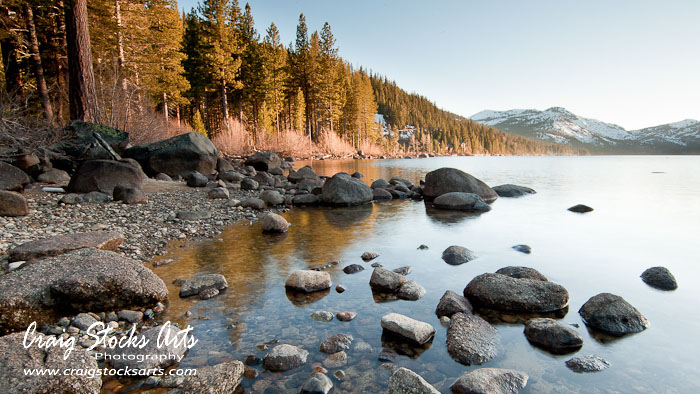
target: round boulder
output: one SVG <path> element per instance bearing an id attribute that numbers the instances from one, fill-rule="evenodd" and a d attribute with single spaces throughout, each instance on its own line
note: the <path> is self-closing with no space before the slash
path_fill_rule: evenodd
<path id="1" fill-rule="evenodd" d="M 538 271 L 534 269 L 529 267 L 515 266 L 510 266 L 499 269 L 496 273 L 508 276 L 513 278 L 520 279 L 531 279 L 535 280 L 548 281 L 546 277 Z"/>
<path id="2" fill-rule="evenodd" d="M 287 279 L 285 283 L 285 287 L 291 290 L 304 292 L 308 293 L 328 289 L 331 287 L 331 278 L 328 272 L 309 270 L 296 270 Z"/>
<path id="3" fill-rule="evenodd" d="M 643 331 L 650 326 L 649 320 L 635 308 L 620 296 L 608 293 L 601 293 L 591 298 L 580 308 L 579 313 L 586 324 L 591 327 L 614 336 L 621 336 L 630 333 L 635 333 Z"/>
<path id="4" fill-rule="evenodd" d="M 528 377 L 525 373 L 513 370 L 492 368 L 480 368 L 464 374 L 450 387 L 453 394 L 473 394 L 477 393 L 502 394 L 517 394 L 519 390 L 525 387 L 527 383 Z"/>
<path id="5" fill-rule="evenodd" d="M 433 205 L 435 208 L 449 210 L 456 210 L 474 212 L 487 212 L 491 210 L 491 207 L 482 200 L 477 194 L 460 192 L 450 192 L 439 196 L 433 200 Z"/>
<path id="6" fill-rule="evenodd" d="M 263 232 L 268 233 L 284 233 L 288 231 L 289 224 L 282 216 L 272 213 L 268 213 L 261 221 L 261 225 Z"/>
<path id="7" fill-rule="evenodd" d="M 338 173 L 324 183 L 321 197 L 324 203 L 332 205 L 345 205 L 345 206 L 362 204 L 369 202 L 373 199 L 372 189 L 360 180 L 345 173 Z"/>
<path id="8" fill-rule="evenodd" d="M 676 279 L 668 269 L 664 267 L 653 267 L 644 271 L 641 276 L 642 280 L 648 285 L 661 290 L 674 290 L 678 287 Z"/>
<path id="9" fill-rule="evenodd" d="M 496 200 L 498 196 L 494 190 L 480 180 L 460 170 L 452 168 L 442 168 L 426 173 L 425 184 L 423 189 L 426 200 L 431 201 L 437 197 L 446 193 L 455 192 L 474 193 L 480 196 L 485 203 L 490 203 Z"/>
<path id="10" fill-rule="evenodd" d="M 479 365 L 495 358 L 498 352 L 497 348 L 500 342 L 497 330 L 486 321 L 480 317 L 475 315 L 458 312 L 452 316 L 448 330 L 446 343 L 448 352 L 453 359 L 458 362 L 465 365 Z"/>
<path id="11" fill-rule="evenodd" d="M 527 321 L 525 325 L 524 334 L 529 341 L 537 346 L 558 354 L 563 354 L 578 350 L 583 344 L 583 337 L 570 327 L 564 325 L 551 318 L 535 318 Z"/>
<path id="12" fill-rule="evenodd" d="M 519 197 L 524 196 L 530 194 L 536 194 L 535 190 L 528 187 L 510 184 L 506 184 L 493 187 L 493 190 L 497 193 L 499 197 Z"/>
<path id="13" fill-rule="evenodd" d="M 453 245 L 444 250 L 442 254 L 442 259 L 447 263 L 451 265 L 460 265 L 476 259 L 477 257 L 475 253 L 465 247 Z"/>
<path id="14" fill-rule="evenodd" d="M 294 369 L 306 363 L 309 352 L 298 347 L 286 344 L 282 344 L 274 347 L 265 357 L 262 364 L 265 369 L 275 372 L 282 372 Z"/>
<path id="15" fill-rule="evenodd" d="M 485 273 L 474 278 L 465 288 L 463 293 L 474 305 L 507 312 L 551 312 L 565 308 L 568 304 L 569 298 L 568 291 L 562 286 L 552 282 L 530 279 L 518 279 L 495 273 Z"/>

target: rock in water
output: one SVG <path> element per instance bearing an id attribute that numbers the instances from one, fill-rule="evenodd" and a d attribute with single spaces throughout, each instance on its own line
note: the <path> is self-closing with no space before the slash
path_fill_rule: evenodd
<path id="1" fill-rule="evenodd" d="M 408 281 L 399 288 L 397 295 L 400 299 L 413 301 L 417 300 L 421 298 L 426 294 L 426 290 L 421 285 L 414 281 Z"/>
<path id="2" fill-rule="evenodd" d="M 486 203 L 490 203 L 496 200 L 498 196 L 494 190 L 480 180 L 462 171 L 452 168 L 442 168 L 427 173 L 425 178 L 424 195 L 427 201 L 431 201 L 437 197 L 446 193 L 455 192 L 474 193 L 480 196 Z"/>
<path id="3" fill-rule="evenodd" d="M 343 268 L 343 272 L 347 274 L 353 274 L 364 270 L 365 269 L 362 265 L 356 264 L 352 264 Z"/>
<path id="4" fill-rule="evenodd" d="M 464 247 L 460 246 L 455 246 L 453 245 L 444 250 L 442 254 L 442 259 L 447 263 L 451 265 L 460 265 L 468 262 L 473 260 L 477 258 L 476 254 L 470 250 Z"/>
<path id="5" fill-rule="evenodd" d="M 608 361 L 596 355 L 588 355 L 590 356 L 579 357 L 575 357 L 570 359 L 566 361 L 566 366 L 571 370 L 578 373 L 598 372 L 608 368 L 611 365 Z"/>
<path id="6" fill-rule="evenodd" d="M 125 151 L 124 156 L 134 159 L 140 163 L 143 169 L 148 175 L 153 176 L 158 173 L 163 173 L 173 176 L 178 175 L 184 177 L 193 170 L 203 174 L 212 174 L 216 168 L 218 152 L 213 143 L 202 133 L 190 132 L 161 141 L 132 147 Z"/>
<path id="7" fill-rule="evenodd" d="M 584 213 L 588 212 L 593 211 L 593 208 L 590 207 L 582 204 L 578 204 L 567 209 L 570 211 L 578 213 Z"/>
<path id="8" fill-rule="evenodd" d="M 185 281 L 182 285 L 179 294 L 180 297 L 187 297 L 200 294 L 203 291 L 210 288 L 214 288 L 218 290 L 225 290 L 228 286 L 227 282 L 224 276 L 220 274 L 199 274 L 195 278 Z"/>
<path id="9" fill-rule="evenodd" d="M 446 193 L 439 196 L 433 200 L 433 205 L 435 208 L 449 210 L 456 210 L 474 212 L 487 212 L 491 210 L 491 207 L 485 202 L 475 193 L 453 192 Z"/>
<path id="10" fill-rule="evenodd" d="M 76 171 L 66 189 L 67 191 L 77 193 L 86 193 L 94 191 L 98 191 L 112 196 L 115 186 L 119 185 L 140 188 L 145 176 L 141 170 L 131 162 L 124 160 L 120 161 L 106 160 L 90 160 L 82 163 Z"/>
<path id="11" fill-rule="evenodd" d="M 242 362 L 238 361 L 232 361 L 197 369 L 196 375 L 185 377 L 184 381 L 178 389 L 173 391 L 174 394 L 202 394 L 225 393 L 232 393 L 240 384 L 245 368 Z"/>
<path id="12" fill-rule="evenodd" d="M 466 298 L 459 294 L 448 289 L 441 298 L 435 312 L 438 317 L 446 316 L 450 317 L 454 314 L 460 312 L 467 314 L 471 314 L 473 310 L 472 306 Z"/>
<path id="13" fill-rule="evenodd" d="M 615 336 L 621 336 L 625 334 L 641 332 L 650 326 L 649 321 L 640 312 L 621 297 L 610 293 L 601 293 L 591 298 L 580 308 L 579 313 L 586 324 L 593 328 Z"/>
<path id="14" fill-rule="evenodd" d="M 642 280 L 648 285 L 658 289 L 665 290 L 674 290 L 678 288 L 677 283 L 675 278 L 672 274 L 667 268 L 663 267 L 653 267 L 644 271 L 641 276 Z"/>
<path id="15" fill-rule="evenodd" d="M 406 368 L 400 367 L 393 372 L 389 380 L 389 394 L 439 394 L 441 393 L 437 390 L 419 375 L 412 371 Z"/>
<path id="16" fill-rule="evenodd" d="M 320 180 L 319 176 L 315 172 L 312 167 L 307 165 L 303 167 L 297 171 L 293 171 L 288 175 L 288 180 L 293 183 L 298 183 L 306 179 L 311 180 Z"/>
<path id="17" fill-rule="evenodd" d="M 531 279 L 535 280 L 548 281 L 546 277 L 538 271 L 534 269 L 529 267 L 515 266 L 510 266 L 499 269 L 495 272 L 498 274 L 505 275 L 513 278 L 520 279 Z"/>
<path id="18" fill-rule="evenodd" d="M 524 333 L 527 339 L 532 343 L 543 348 L 559 354 L 568 353 L 579 349 L 583 344 L 583 338 L 573 329 L 560 323 L 553 319 L 549 318 L 537 318 L 526 321 Z"/>
<path id="19" fill-rule="evenodd" d="M 522 245 L 516 245 L 512 247 L 515 250 L 522 253 L 527 254 L 531 254 L 532 248 L 528 245 L 520 244 Z"/>
<path id="20" fill-rule="evenodd" d="M 427 323 L 410 318 L 406 316 L 395 313 L 390 313 L 383 316 L 381 320 L 381 324 L 382 328 L 401 337 L 408 339 L 418 344 L 424 344 L 431 340 L 435 333 L 433 326 Z"/>
<path id="21" fill-rule="evenodd" d="M 301 394 L 328 394 L 332 390 L 333 386 L 331 381 L 324 373 L 316 372 L 305 382 L 301 389 Z"/>
<path id="22" fill-rule="evenodd" d="M 374 252 L 364 252 L 361 257 L 363 261 L 367 262 L 379 257 L 379 254 Z"/>
<path id="23" fill-rule="evenodd" d="M 279 168 L 281 165 L 281 159 L 276 153 L 272 152 L 259 152 L 248 158 L 245 162 L 245 165 L 254 167 L 258 171 L 268 171 L 273 168 Z"/>
<path id="24" fill-rule="evenodd" d="M 458 312 L 453 315 L 447 333 L 447 348 L 448 352 L 454 360 L 466 365 L 479 365 L 495 358 L 498 352 L 497 347 L 499 343 L 499 339 L 497 330 L 487 322 L 479 316 Z"/>
<path id="25" fill-rule="evenodd" d="M 84 394 L 99 394 L 102 386 L 102 381 L 99 375 L 78 374 L 36 375 L 30 376 L 25 373 L 26 369 L 50 370 L 55 369 L 61 371 L 65 369 L 98 370 L 98 365 L 94 357 L 88 352 L 78 347 L 69 353 L 68 357 L 64 359 L 65 348 L 56 346 L 45 348 L 40 348 L 35 344 L 25 349 L 23 343 L 25 335 L 25 331 L 0 337 L 0 384 L 4 393 L 61 393 Z M 37 332 L 35 335 L 46 341 L 47 337 Z M 33 338 L 30 333 L 29 338 Z"/>
<path id="26" fill-rule="evenodd" d="M 398 290 L 401 286 L 407 282 L 406 276 L 378 267 L 373 270 L 373 272 L 369 282 L 371 289 L 382 292 L 393 292 Z"/>
<path id="27" fill-rule="evenodd" d="M 306 292 L 311 292 L 328 289 L 331 287 L 331 278 L 328 272 L 308 270 L 299 270 L 292 273 L 287 279 L 285 283 L 285 287 L 292 290 Z"/>
<path id="28" fill-rule="evenodd" d="M 553 282 L 530 279 L 516 279 L 508 276 L 495 273 L 485 273 L 474 278 L 465 288 L 463 294 L 474 305 L 507 312 L 551 312 L 562 309 L 568 305 L 569 297 L 568 291 L 563 287 Z"/>
<path id="29" fill-rule="evenodd" d="M 30 178 L 24 171 L 10 164 L 0 161 L 0 174 L 3 174 L 0 178 L 0 190 L 9 191 L 22 191 L 25 185 L 30 184 Z"/>
<path id="30" fill-rule="evenodd" d="M 360 180 L 352 177 L 348 174 L 344 173 L 338 173 L 324 183 L 321 196 L 324 203 L 335 205 L 356 205 L 370 202 L 373 198 L 372 189 Z"/>
<path id="31" fill-rule="evenodd" d="M 30 212 L 26 198 L 22 194 L 11 191 L 0 190 L 0 216 L 16 217 L 21 216 L 25 216 Z"/>
<path id="32" fill-rule="evenodd" d="M 327 322 L 329 322 L 333 320 L 334 316 L 332 312 L 326 311 L 316 311 L 311 314 L 311 318 L 316 321 Z"/>
<path id="33" fill-rule="evenodd" d="M 525 373 L 513 370 L 492 368 L 480 368 L 464 374 L 451 386 L 452 394 L 517 394 L 519 390 L 525 387 L 527 383 L 528 377 Z"/>
<path id="34" fill-rule="evenodd" d="M 320 350 L 322 353 L 331 354 L 350 349 L 353 340 L 353 336 L 344 334 L 336 334 L 326 339 L 320 346 Z"/>
<path id="35" fill-rule="evenodd" d="M 12 248 L 9 252 L 9 261 L 28 261 L 48 257 L 55 256 L 79 249 L 88 248 L 116 251 L 124 240 L 124 236 L 120 233 L 115 231 L 96 231 L 54 236 L 42 239 L 30 241 Z"/>
<path id="36" fill-rule="evenodd" d="M 497 193 L 499 197 L 519 197 L 524 196 L 530 194 L 536 194 L 535 190 L 528 187 L 510 184 L 506 184 L 493 187 L 493 190 Z"/>
<path id="37" fill-rule="evenodd" d="M 275 372 L 287 371 L 298 367 L 306 363 L 309 352 L 298 347 L 286 344 L 282 344 L 274 347 L 265 357 L 263 361 L 263 367 L 268 370 Z"/>
<path id="38" fill-rule="evenodd" d="M 109 362 L 112 367 L 116 369 L 123 369 L 127 368 L 133 371 L 140 376 L 147 376 L 150 374 L 147 370 L 155 368 L 162 368 L 164 369 L 177 363 L 178 359 L 172 356 L 183 356 L 188 349 L 182 341 L 174 340 L 181 331 L 176 327 L 169 324 L 161 326 L 157 326 L 144 331 L 134 337 L 134 343 L 141 343 L 142 340 L 147 340 L 145 347 L 141 348 L 137 346 L 129 346 L 122 348 L 118 346 L 105 350 L 106 354 L 113 356 Z M 166 338 L 174 339 L 166 342 Z"/>
<path id="39" fill-rule="evenodd" d="M 288 231 L 289 224 L 281 215 L 270 213 L 263 217 L 261 221 L 261 225 L 263 232 L 270 233 L 284 233 Z"/>

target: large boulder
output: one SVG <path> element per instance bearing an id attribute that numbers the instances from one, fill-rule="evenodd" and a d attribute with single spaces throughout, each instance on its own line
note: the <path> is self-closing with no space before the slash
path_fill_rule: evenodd
<path id="1" fill-rule="evenodd" d="M 61 315 L 83 312 L 109 311 L 150 306 L 168 299 L 168 291 L 163 281 L 141 263 L 112 252 L 95 249 L 83 249 L 37 261 L 5 275 L 0 280 L 0 308 L 3 312 L 0 316 L 0 334 L 26 329 L 32 321 L 37 321 L 38 326 L 56 321 Z"/>
<path id="2" fill-rule="evenodd" d="M 33 393 L 100 394 L 102 383 L 100 375 L 76 374 L 66 374 L 60 373 L 55 375 L 43 374 L 30 375 L 24 372 L 29 369 L 46 371 L 51 370 L 62 371 L 68 369 L 76 369 L 82 371 L 98 371 L 98 365 L 95 359 L 91 354 L 79 347 L 70 351 L 65 359 L 66 349 L 58 346 L 40 347 L 35 343 L 26 349 L 24 345 L 25 331 L 0 337 L 0 386 L 3 392 L 8 394 Z M 36 336 L 38 340 L 45 341 L 50 338 L 39 333 L 27 336 L 30 340 Z"/>
<path id="3" fill-rule="evenodd" d="M 453 192 L 446 193 L 439 196 L 433 200 L 433 205 L 435 208 L 449 210 L 458 210 L 472 212 L 487 212 L 491 210 L 491 207 L 480 198 L 476 193 Z"/>
<path id="4" fill-rule="evenodd" d="M 29 261 L 63 254 L 74 250 L 88 248 L 116 251 L 124 240 L 124 236 L 120 232 L 114 231 L 95 231 L 53 236 L 46 238 L 29 241 L 12 248 L 9 252 L 9 262 L 22 261 Z"/>
<path id="5" fill-rule="evenodd" d="M 145 177 L 141 169 L 130 162 L 126 161 L 100 160 L 90 160 L 84 162 L 80 165 L 71 179 L 67 187 L 68 191 L 76 193 L 86 193 L 94 191 L 98 191 L 112 196 L 114 187 L 118 185 L 133 187 L 140 187 Z"/>
<path id="6" fill-rule="evenodd" d="M 480 317 L 475 315 L 458 312 L 452 316 L 448 330 L 446 343 L 448 352 L 453 359 L 458 362 L 467 365 L 479 365 L 495 358 L 498 352 L 499 338 L 497 330 L 486 321 Z"/>
<path id="7" fill-rule="evenodd" d="M 245 162 L 245 165 L 254 167 L 258 171 L 267 171 L 273 168 L 279 168 L 281 165 L 281 160 L 279 156 L 275 153 L 271 152 L 259 152 L 248 158 Z"/>
<path id="8" fill-rule="evenodd" d="M 444 250 L 442 254 L 442 259 L 447 263 L 451 265 L 460 265 L 468 262 L 473 260 L 477 258 L 476 254 L 472 251 L 464 247 L 460 246 L 453 245 Z"/>
<path id="9" fill-rule="evenodd" d="M 19 168 L 7 163 L 0 161 L 0 178 L 0 190 L 15 191 L 22 191 L 25 185 L 30 184 L 30 178 L 26 173 Z"/>
<path id="10" fill-rule="evenodd" d="M 545 281 L 549 281 L 546 277 L 534 268 L 519 266 L 507 266 L 509 267 L 504 267 L 496 271 L 496 273 L 508 276 L 513 278 L 520 279 L 531 279 Z"/>
<path id="11" fill-rule="evenodd" d="M 441 393 L 419 375 L 412 371 L 406 368 L 400 367 L 395 370 L 390 377 L 389 382 L 389 387 L 388 394 L 439 394 Z"/>
<path id="12" fill-rule="evenodd" d="M 643 272 L 641 276 L 642 280 L 648 285 L 661 290 L 674 290 L 678 287 L 676 279 L 668 269 L 664 267 L 651 267 Z"/>
<path id="13" fill-rule="evenodd" d="M 566 326 L 551 318 L 535 318 L 527 321 L 525 325 L 524 334 L 529 341 L 537 346 L 559 354 L 568 353 L 579 349 L 583 344 L 583 338 L 573 328 Z"/>
<path id="14" fill-rule="evenodd" d="M 586 324 L 590 327 L 611 335 L 620 336 L 625 334 L 641 332 L 650 326 L 650 324 L 646 317 L 620 296 L 608 293 L 601 293 L 591 298 L 580 308 L 579 313 Z"/>
<path id="15" fill-rule="evenodd" d="M 37 181 L 45 183 L 55 184 L 62 185 L 67 185 L 70 181 L 70 175 L 65 171 L 59 169 L 51 168 L 45 171 L 37 176 Z"/>
<path id="16" fill-rule="evenodd" d="M 322 190 L 322 199 L 324 203 L 334 205 L 356 205 L 369 202 L 373 199 L 372 189 L 360 180 L 345 173 L 338 173 L 324 183 Z"/>
<path id="17" fill-rule="evenodd" d="M 426 201 L 431 201 L 437 197 L 446 193 L 455 192 L 474 193 L 480 196 L 486 203 L 490 203 L 496 200 L 498 196 L 494 190 L 480 180 L 460 170 L 452 168 L 442 168 L 427 173 L 425 179 L 424 194 Z"/>
<path id="18" fill-rule="evenodd" d="M 109 358 L 109 362 L 114 369 L 128 369 L 138 376 L 149 376 L 153 369 L 164 369 L 177 363 L 188 349 L 186 343 L 182 340 L 183 334 L 179 328 L 167 323 L 163 325 L 150 328 L 134 336 L 133 343 L 146 343 L 143 347 L 138 346 L 112 347 L 107 349 L 105 353 Z"/>
<path id="19" fill-rule="evenodd" d="M 217 165 L 218 151 L 212 142 L 201 133 L 192 132 L 173 137 L 169 139 L 148 144 L 131 147 L 124 153 L 125 157 L 133 158 L 138 161 L 149 176 L 153 176 L 158 173 L 163 173 L 173 176 L 178 175 L 184 177 L 193 170 L 206 175 L 213 173 Z"/>
<path id="20" fill-rule="evenodd" d="M 61 153 L 74 159 L 81 160 L 112 159 L 110 154 L 98 141 L 93 134 L 97 133 L 117 154 L 123 154 L 130 142 L 130 138 L 127 132 L 110 127 L 93 123 L 79 121 L 75 121 L 67 128 L 75 134 L 72 138 L 57 143 L 48 148 L 53 151 Z"/>
<path id="21" fill-rule="evenodd" d="M 474 278 L 465 288 L 463 293 L 474 305 L 507 312 L 550 312 L 562 309 L 568 305 L 569 297 L 568 291 L 562 286 L 552 282 L 532 279 L 517 279 L 505 275 L 493 273 L 485 273 Z"/>
<path id="22" fill-rule="evenodd" d="M 530 194 L 536 194 L 535 190 L 528 187 L 521 186 L 512 184 L 506 184 L 493 187 L 493 190 L 497 193 L 499 197 L 519 197 Z"/>
<path id="23" fill-rule="evenodd" d="M 525 373 L 513 370 L 492 368 L 481 368 L 466 373 L 459 378 L 451 387 L 452 394 L 517 394 L 520 390 L 526 386 L 528 377 Z"/>
<path id="24" fill-rule="evenodd" d="M 319 176 L 315 172 L 312 167 L 307 165 L 303 167 L 297 171 L 291 171 L 288 177 L 288 180 L 293 183 L 298 183 L 304 180 L 316 180 L 316 181 L 320 180 Z"/>
<path id="25" fill-rule="evenodd" d="M 418 283 L 414 281 L 408 281 L 400 287 L 396 294 L 397 294 L 398 298 L 405 300 L 414 301 L 418 300 L 423 297 L 426 293 L 425 288 Z"/>
<path id="26" fill-rule="evenodd" d="M 308 293 L 328 289 L 331 287 L 331 278 L 329 272 L 309 270 L 296 270 L 287 279 L 285 283 L 285 288 L 295 291 L 299 291 Z"/>
<path id="27" fill-rule="evenodd" d="M 473 312 L 472 306 L 466 298 L 459 294 L 448 289 L 441 298 L 436 308 L 435 314 L 439 317 L 445 316 L 450 317 L 456 313 L 460 312 L 470 314 Z"/>
<path id="28" fill-rule="evenodd" d="M 371 288 L 376 291 L 383 292 L 393 292 L 398 291 L 400 287 L 404 285 L 407 281 L 405 276 L 377 266 L 373 272 L 369 283 Z"/>
<path id="29" fill-rule="evenodd" d="M 245 368 L 242 362 L 238 360 L 200 368 L 196 370 L 196 375 L 187 376 L 183 382 L 174 393 L 179 394 L 204 394 L 227 393 L 233 393 L 241 382 Z"/>
<path id="30" fill-rule="evenodd" d="M 262 364 L 265 369 L 275 372 L 282 372 L 294 369 L 306 363 L 309 352 L 299 347 L 286 344 L 281 344 L 274 347 L 265 357 Z"/>
<path id="31" fill-rule="evenodd" d="M 428 323 L 416 320 L 406 316 L 396 313 L 390 313 L 383 316 L 381 320 L 381 326 L 384 330 L 421 345 L 426 343 L 431 340 L 435 333 L 434 327 Z"/>
<path id="32" fill-rule="evenodd" d="M 24 216 L 30 212 L 26 198 L 22 194 L 12 191 L 0 190 L 0 216 L 7 216 L 11 217 Z"/>

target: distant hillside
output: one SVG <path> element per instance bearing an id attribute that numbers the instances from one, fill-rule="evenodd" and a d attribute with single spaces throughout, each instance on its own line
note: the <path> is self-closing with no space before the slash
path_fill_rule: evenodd
<path id="1" fill-rule="evenodd" d="M 372 85 L 385 130 L 385 134 L 390 134 L 398 139 L 401 144 L 416 151 L 439 152 L 447 151 L 460 154 L 494 154 L 555 155 L 588 154 L 587 150 L 579 147 L 560 144 L 555 141 L 542 141 L 533 136 L 507 134 L 497 129 L 441 109 L 424 97 L 416 94 L 409 94 L 387 78 L 374 75 L 370 77 Z"/>
<path id="2" fill-rule="evenodd" d="M 530 109 L 522 110 L 518 109 L 505 111 L 483 111 L 471 116 L 472 120 L 500 129 L 510 134 L 563 144 L 574 147 L 584 148 L 594 153 L 655 154 L 700 154 L 700 121 L 689 120 L 642 129 L 629 131 L 617 125 L 579 116 L 561 107 L 553 107 L 543 111 Z"/>

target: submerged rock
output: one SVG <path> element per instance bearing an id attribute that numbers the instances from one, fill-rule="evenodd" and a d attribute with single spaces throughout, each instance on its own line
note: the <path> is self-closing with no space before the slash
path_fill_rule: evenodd
<path id="1" fill-rule="evenodd" d="M 485 273 L 474 278 L 465 288 L 463 294 L 474 304 L 492 309 L 508 312 L 550 312 L 562 309 L 568 305 L 569 297 L 568 291 L 562 286 L 552 282 L 532 279 L 516 279 L 509 276 L 493 273 Z"/>
<path id="2" fill-rule="evenodd" d="M 304 383 L 301 389 L 301 394 L 328 394 L 333 388 L 333 383 L 324 373 L 316 372 Z"/>
<path id="3" fill-rule="evenodd" d="M 400 274 L 385 269 L 377 266 L 374 270 L 370 279 L 370 287 L 374 290 L 382 292 L 392 292 L 396 291 L 407 282 L 406 277 Z"/>
<path id="4" fill-rule="evenodd" d="M 515 266 L 510 266 L 499 269 L 495 272 L 498 274 L 505 275 L 513 278 L 520 279 L 530 279 L 544 281 L 549 281 L 546 277 L 538 271 L 534 269 L 529 267 Z"/>
<path id="5" fill-rule="evenodd" d="M 648 285 L 658 289 L 665 290 L 675 290 L 678 286 L 675 278 L 672 274 L 667 268 L 663 267 L 653 267 L 644 271 L 641 276 L 642 280 Z"/>
<path id="6" fill-rule="evenodd" d="M 326 311 L 316 311 L 311 314 L 311 318 L 316 321 L 325 322 L 329 322 L 333 320 L 334 316 L 332 312 Z"/>
<path id="7" fill-rule="evenodd" d="M 210 288 L 214 288 L 218 290 L 223 290 L 229 287 L 225 277 L 220 274 L 199 274 L 195 278 L 185 281 L 182 285 L 179 293 L 180 297 L 187 297 L 200 294 L 200 292 Z"/>
<path id="8" fill-rule="evenodd" d="M 475 212 L 487 212 L 491 210 L 491 207 L 485 202 L 475 193 L 453 192 L 449 193 L 446 193 L 439 196 L 433 200 L 433 206 L 438 209 L 455 210 Z"/>
<path id="9" fill-rule="evenodd" d="M 570 211 L 578 213 L 584 213 L 588 212 L 593 211 L 593 208 L 590 207 L 582 204 L 578 204 L 567 209 Z"/>
<path id="10" fill-rule="evenodd" d="M 185 377 L 182 384 L 178 389 L 173 392 L 176 394 L 202 394 L 225 393 L 232 393 L 238 387 L 241 382 L 245 366 L 239 361 L 232 361 L 215 365 L 197 369 L 196 375 Z"/>
<path id="11" fill-rule="evenodd" d="M 427 323 L 410 318 L 406 316 L 395 313 L 390 313 L 383 316 L 381 320 L 381 324 L 382 328 L 401 337 L 408 339 L 418 344 L 425 344 L 434 336 L 435 330 L 432 325 Z"/>
<path id="12" fill-rule="evenodd" d="M 344 173 L 338 173 L 324 183 L 322 190 L 322 199 L 324 203 L 335 205 L 356 205 L 370 202 L 373 198 L 372 189 L 360 180 L 352 177 L 348 174 Z"/>
<path id="13" fill-rule="evenodd" d="M 454 314 L 460 312 L 468 314 L 471 314 L 473 310 L 472 306 L 466 298 L 459 294 L 448 289 L 441 298 L 435 312 L 438 317 L 446 316 L 450 317 Z"/>
<path id="14" fill-rule="evenodd" d="M 525 325 L 524 333 L 526 337 L 531 343 L 556 353 L 566 353 L 574 351 L 580 348 L 583 344 L 583 337 L 573 329 L 560 323 L 553 319 L 549 318 L 535 318 L 527 321 Z"/>
<path id="15" fill-rule="evenodd" d="M 323 366 L 329 369 L 333 369 L 342 367 L 347 365 L 347 353 L 344 351 L 339 351 L 328 356 L 323 362 Z"/>
<path id="16" fill-rule="evenodd" d="M 447 348 L 448 352 L 453 359 L 458 362 L 467 365 L 479 365 L 495 358 L 498 352 L 497 347 L 499 343 L 499 339 L 497 330 L 487 322 L 479 316 L 459 312 L 453 314 L 447 333 Z"/>
<path id="17" fill-rule="evenodd" d="M 287 371 L 298 367 L 306 363 L 309 352 L 298 347 L 286 344 L 282 344 L 274 347 L 265 357 L 262 364 L 265 369 L 275 372 Z"/>
<path id="18" fill-rule="evenodd" d="M 572 358 L 566 361 L 566 366 L 571 370 L 578 373 L 598 372 L 608 368 L 611 365 L 608 361 L 596 355 L 588 355 L 590 356 L 576 357 Z"/>
<path id="19" fill-rule="evenodd" d="M 531 254 L 532 249 L 531 248 L 529 245 L 522 244 L 520 245 L 516 245 L 512 247 L 515 250 L 522 253 L 527 254 Z"/>
<path id="20" fill-rule="evenodd" d="M 579 313 L 586 324 L 590 327 L 612 335 L 619 336 L 630 333 L 635 333 L 643 331 L 650 326 L 649 321 L 640 312 L 621 297 L 610 293 L 601 293 L 591 298 L 580 308 Z"/>
<path id="21" fill-rule="evenodd" d="M 536 194 L 536 191 L 533 189 L 528 187 L 511 184 L 506 184 L 493 187 L 493 190 L 497 193 L 499 197 L 519 197 L 530 194 Z"/>
<path id="22" fill-rule="evenodd" d="M 396 369 L 389 378 L 389 387 L 388 394 L 439 394 L 441 393 L 419 375 L 409 369 L 401 367 Z"/>
<path id="23" fill-rule="evenodd" d="M 277 214 L 273 213 L 269 213 L 263 217 L 261 221 L 261 225 L 263 232 L 270 233 L 284 233 L 288 231 L 289 223 L 281 216 Z"/>
<path id="24" fill-rule="evenodd" d="M 469 174 L 454 168 L 442 168 L 430 172 L 425 175 L 424 195 L 427 201 L 431 201 L 437 197 L 446 193 L 455 192 L 474 193 L 478 195 L 487 203 L 495 201 L 498 197 L 495 191 L 483 182 Z"/>
<path id="25" fill-rule="evenodd" d="M 404 266 L 391 270 L 394 272 L 405 276 L 409 274 L 413 271 L 413 267 L 409 266 Z"/>
<path id="26" fill-rule="evenodd" d="M 331 278 L 328 272 L 308 270 L 299 270 L 292 273 L 287 279 L 285 283 L 285 287 L 292 290 L 304 292 L 313 292 L 328 289 L 331 287 Z"/>
<path id="27" fill-rule="evenodd" d="M 442 259 L 447 263 L 451 265 L 460 265 L 476 259 L 477 257 L 475 253 L 465 247 L 453 245 L 444 250 L 442 254 Z"/>
<path id="28" fill-rule="evenodd" d="M 528 377 L 525 373 L 513 370 L 492 368 L 480 368 L 464 374 L 450 387 L 453 394 L 517 394 L 520 390 L 526 386 Z"/>
<path id="29" fill-rule="evenodd" d="M 353 335 L 341 334 L 335 334 L 323 341 L 323 342 L 320 346 L 320 350 L 322 353 L 331 354 L 350 349 L 353 339 Z"/>
<path id="30" fill-rule="evenodd" d="M 165 342 L 165 338 L 176 338 L 181 331 L 177 328 L 169 324 L 166 325 L 153 327 L 139 334 L 135 335 L 134 343 L 141 343 L 144 339 L 146 343 L 144 347 L 133 346 L 108 348 L 105 353 L 111 356 L 109 363 L 114 369 L 123 369 L 127 368 L 133 370 L 137 374 L 143 376 L 148 376 L 150 370 L 157 368 L 166 368 L 175 364 L 178 362 L 177 356 L 183 356 L 188 349 L 183 342 L 174 340 Z"/>
<path id="31" fill-rule="evenodd" d="M 346 322 L 351 321 L 357 316 L 357 312 L 348 311 L 344 311 L 336 314 L 336 318 L 340 321 Z"/>
<path id="32" fill-rule="evenodd" d="M 426 294 L 426 290 L 421 285 L 414 281 L 408 281 L 399 288 L 397 295 L 400 299 L 413 301 L 417 300 L 421 298 Z"/>

